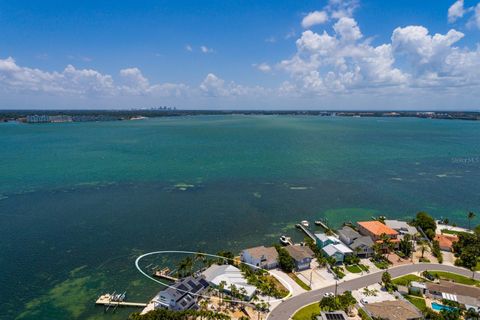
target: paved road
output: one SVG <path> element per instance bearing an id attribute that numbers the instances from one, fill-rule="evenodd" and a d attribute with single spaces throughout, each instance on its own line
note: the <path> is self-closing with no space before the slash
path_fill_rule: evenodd
<path id="1" fill-rule="evenodd" d="M 335 292 L 335 285 L 310 291 L 291 298 L 283 302 L 271 311 L 266 320 L 286 320 L 290 318 L 296 310 L 304 306 L 321 300 L 321 299 L 326 292 Z M 469 277 L 472 277 L 472 272 L 465 269 L 448 265 L 423 263 L 421 264 L 413 264 L 400 266 L 391 268 L 388 270 L 393 278 L 401 276 L 406 274 L 428 270 L 443 271 L 452 272 Z M 368 274 L 358 278 L 338 283 L 337 289 L 339 294 L 345 291 L 351 291 L 374 284 L 380 281 L 383 271 L 379 271 L 374 273 Z M 475 274 L 475 278 L 480 278 L 480 273 L 476 272 Z"/>

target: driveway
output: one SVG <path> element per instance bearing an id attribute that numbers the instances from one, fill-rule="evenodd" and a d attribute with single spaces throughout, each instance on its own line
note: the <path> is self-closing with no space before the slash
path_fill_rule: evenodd
<path id="1" fill-rule="evenodd" d="M 271 274 L 279 280 L 287 289 L 291 291 L 292 295 L 292 296 L 296 296 L 306 292 L 306 290 L 305 290 L 299 286 L 296 282 L 285 273 L 280 270 L 276 269 L 274 270 L 269 270 L 270 275 Z"/>
<path id="2" fill-rule="evenodd" d="M 295 311 L 306 305 L 320 301 L 326 292 L 335 292 L 335 284 L 327 287 L 315 290 L 309 291 L 286 300 L 273 309 L 267 317 L 268 320 L 287 320 L 293 315 Z M 393 278 L 416 272 L 421 272 L 427 270 L 434 270 L 452 272 L 463 275 L 468 277 L 472 277 L 472 272 L 463 268 L 447 265 L 423 263 L 421 264 L 402 265 L 388 269 Z M 379 271 L 365 275 L 362 277 L 338 283 L 337 289 L 339 293 L 346 291 L 352 291 L 364 287 L 369 286 L 380 281 L 383 271 Z M 480 278 L 480 273 L 476 272 L 475 277 L 476 279 Z"/>

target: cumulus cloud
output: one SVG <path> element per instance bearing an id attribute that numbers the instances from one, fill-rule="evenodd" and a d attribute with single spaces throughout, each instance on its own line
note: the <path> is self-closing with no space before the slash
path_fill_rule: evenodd
<path id="1" fill-rule="evenodd" d="M 185 50 L 189 52 L 192 52 L 193 50 L 192 46 L 188 44 L 185 45 Z"/>
<path id="2" fill-rule="evenodd" d="M 14 58 L 10 57 L 5 59 L 0 59 L 0 82 L 3 88 L 7 88 L 19 91 L 31 91 L 36 92 L 40 91 L 52 93 L 89 94 L 99 94 L 108 95 L 112 93 L 115 89 L 111 75 L 104 75 L 92 69 L 77 69 L 73 66 L 69 65 L 61 72 L 49 72 L 31 68 L 18 66 Z"/>
<path id="3" fill-rule="evenodd" d="M 305 28 L 309 28 L 313 26 L 325 23 L 328 19 L 328 14 L 324 11 L 315 11 L 308 13 L 303 19 L 301 23 L 302 27 Z"/>
<path id="4" fill-rule="evenodd" d="M 430 34 L 429 30 L 422 26 L 413 26 L 399 27 L 392 31 L 391 42 L 373 46 L 369 38 L 365 38 L 354 18 L 343 15 L 333 24 L 333 33 L 305 30 L 296 42 L 297 51 L 293 56 L 280 62 L 279 67 L 287 72 L 295 82 L 285 86 L 291 91 L 293 87 L 305 94 L 321 94 L 361 91 L 385 92 L 385 88 L 395 87 L 402 90 L 420 88 L 440 88 L 470 86 L 480 85 L 480 46 L 474 49 L 462 48 L 457 45 L 465 35 L 453 28 L 444 34 Z"/>
<path id="5" fill-rule="evenodd" d="M 342 17 L 334 24 L 333 28 L 335 33 L 331 35 L 325 31 L 319 34 L 307 29 L 297 41 L 297 53 L 291 58 L 281 62 L 279 66 L 292 75 L 295 80 L 301 82 L 301 89 L 307 93 L 325 94 L 329 92 L 339 92 L 369 86 L 371 87 L 397 85 L 404 83 L 408 77 L 398 69 L 394 67 L 394 60 L 391 45 L 387 44 L 374 47 L 365 42 L 359 41 L 363 36 L 354 18 Z"/>
<path id="6" fill-rule="evenodd" d="M 32 68 L 19 66 L 13 58 L 10 57 L 5 59 L 0 59 L 0 89 L 10 92 L 18 92 L 41 93 L 66 96 L 85 97 L 113 97 L 121 95 L 151 95 L 168 96 L 166 95 L 178 96 L 186 93 L 188 89 L 187 85 L 181 84 L 164 83 L 162 84 L 151 84 L 138 68 L 133 67 L 120 70 L 118 80 L 116 83 L 111 75 L 104 74 L 92 69 L 77 69 L 73 65 L 69 65 L 61 72 L 50 72 Z"/>
<path id="7" fill-rule="evenodd" d="M 451 23 L 455 22 L 457 19 L 462 18 L 465 12 L 464 7 L 464 1 L 462 0 L 458 0 L 455 2 L 449 7 L 448 12 L 448 21 Z"/>
<path id="8" fill-rule="evenodd" d="M 258 86 L 253 87 L 243 86 L 236 83 L 232 81 L 228 83 L 224 80 L 212 73 L 209 73 L 204 79 L 200 85 L 199 88 L 202 94 L 205 96 L 213 98 L 217 98 L 248 97 L 255 97 L 266 94 L 270 91 L 262 87 Z"/>

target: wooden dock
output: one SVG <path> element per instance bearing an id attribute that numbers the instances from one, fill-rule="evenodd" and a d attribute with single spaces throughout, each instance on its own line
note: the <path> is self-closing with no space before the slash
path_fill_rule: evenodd
<path id="1" fill-rule="evenodd" d="M 300 224 L 296 224 L 296 228 L 297 227 L 303 230 L 307 236 L 311 238 L 314 242 L 316 242 L 316 238 L 314 234 L 309 230 L 301 224 L 299 223 Z"/>
<path id="2" fill-rule="evenodd" d="M 329 229 L 327 225 L 322 221 L 321 220 L 317 220 L 316 219 L 315 224 L 320 226 L 326 230 L 328 230 Z"/>
<path id="3" fill-rule="evenodd" d="M 117 307 L 121 306 L 128 307 L 146 307 L 147 303 L 130 302 L 122 301 L 116 301 L 112 300 L 112 296 L 109 294 L 103 294 L 105 295 L 101 295 L 96 301 L 96 305 L 103 305 L 109 307 Z"/>
<path id="4" fill-rule="evenodd" d="M 155 277 L 162 278 L 175 282 L 178 281 L 178 278 L 176 278 L 170 275 L 170 270 L 169 268 L 165 268 L 161 270 L 156 270 L 153 272 L 153 276 Z"/>

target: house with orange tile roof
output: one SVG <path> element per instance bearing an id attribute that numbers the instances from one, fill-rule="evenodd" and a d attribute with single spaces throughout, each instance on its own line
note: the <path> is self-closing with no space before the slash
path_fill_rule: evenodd
<path id="1" fill-rule="evenodd" d="M 360 234 L 371 237 L 373 241 L 379 243 L 383 243 L 382 236 L 384 235 L 388 236 L 391 242 L 395 243 L 397 247 L 399 242 L 398 236 L 399 234 L 398 232 L 379 221 L 373 220 L 375 221 L 364 221 L 358 222 L 358 230 Z"/>
<path id="2" fill-rule="evenodd" d="M 457 242 L 459 238 L 455 235 L 445 234 L 436 234 L 434 240 L 438 241 L 439 242 L 439 246 L 441 250 L 451 252 L 453 251 L 453 243 Z"/>
<path id="3" fill-rule="evenodd" d="M 373 220 L 375 221 L 366 221 L 358 222 L 359 230 L 361 234 L 370 236 L 374 241 L 381 240 L 381 235 L 385 234 L 392 239 L 396 239 L 398 235 L 398 232 L 379 221 Z"/>

